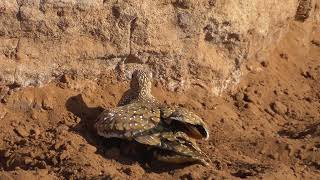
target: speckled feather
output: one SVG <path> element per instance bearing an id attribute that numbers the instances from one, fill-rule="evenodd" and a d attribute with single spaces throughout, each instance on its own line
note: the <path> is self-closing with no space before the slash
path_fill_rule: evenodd
<path id="1" fill-rule="evenodd" d="M 157 160 L 173 163 L 179 163 L 192 162 L 197 161 L 202 163 L 207 166 L 210 161 L 207 157 L 201 150 L 193 139 L 189 137 L 183 132 L 159 132 L 161 133 L 157 133 L 150 135 L 146 136 L 142 136 L 137 139 L 136 139 L 139 143 L 146 144 L 151 144 L 160 148 L 161 149 L 163 149 L 177 153 L 173 155 L 172 154 L 168 155 L 159 154 L 158 155 L 157 150 L 154 155 Z"/>
<path id="2" fill-rule="evenodd" d="M 127 138 L 139 135 L 140 134 L 153 128 L 156 128 L 160 121 L 160 109 L 153 106 L 147 106 L 142 103 L 132 103 L 127 105 L 118 107 L 113 109 L 104 111 L 98 118 L 98 121 L 95 126 L 96 126 L 99 135 L 106 137 L 110 137 Z"/>
<path id="3" fill-rule="evenodd" d="M 122 138 L 132 138 L 139 135 L 144 134 L 148 132 L 154 132 L 150 130 L 161 128 L 162 127 L 158 127 L 160 120 L 160 113 L 159 104 L 156 100 L 151 93 L 151 75 L 141 70 L 136 70 L 132 76 L 131 88 L 133 89 L 134 94 L 131 95 L 131 97 L 127 97 L 128 104 L 104 111 L 98 118 L 96 124 L 95 124 L 98 134 L 107 138 L 113 137 Z"/>
<path id="4" fill-rule="evenodd" d="M 171 131 L 170 126 L 171 121 L 177 120 L 192 125 L 196 124 L 205 125 L 201 119 L 188 111 L 179 107 L 172 108 L 161 105 L 151 94 L 151 81 L 152 77 L 150 73 L 141 70 L 137 70 L 132 74 L 131 88 L 134 92 L 131 96 L 125 98 L 128 104 L 104 111 L 98 118 L 95 126 L 99 135 L 108 138 L 115 137 L 129 140 L 133 139 L 140 143 L 156 147 L 177 153 L 169 156 L 156 155 L 156 159 L 163 161 L 171 162 L 171 163 L 200 161 L 205 165 L 204 156 L 200 149 L 197 145 L 195 141 L 183 132 Z M 163 117 L 167 119 L 166 121 L 162 121 Z M 184 118 L 190 118 L 185 120 Z"/>

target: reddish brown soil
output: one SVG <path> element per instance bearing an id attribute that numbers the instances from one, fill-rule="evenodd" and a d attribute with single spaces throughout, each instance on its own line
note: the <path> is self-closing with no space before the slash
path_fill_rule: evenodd
<path id="1" fill-rule="evenodd" d="M 205 142 L 199 142 L 202 149 L 208 154 L 212 161 L 212 167 L 204 167 L 200 165 L 178 166 L 172 166 L 155 162 L 133 157 L 125 153 L 124 146 L 119 146 L 117 142 L 109 141 L 97 136 L 92 127 L 93 122 L 102 109 L 108 107 L 115 107 L 123 94 L 128 88 L 128 82 L 121 82 L 114 77 L 112 72 L 101 77 L 94 83 L 75 76 L 65 76 L 60 82 L 56 82 L 40 88 L 28 88 L 18 91 L 13 88 L 0 104 L 0 166 L 1 170 L 0 179 L 126 179 L 234 179 L 238 178 L 267 179 L 320 179 L 320 49 L 319 45 L 320 33 L 315 31 L 311 37 L 311 41 L 301 38 L 305 36 L 302 25 L 292 23 L 291 30 L 286 36 L 276 47 L 269 57 L 259 63 L 256 59 L 251 60 L 247 66 L 248 73 L 232 93 L 227 91 L 222 97 L 210 97 L 202 87 L 194 86 L 190 91 L 180 92 L 169 92 L 156 83 L 154 93 L 160 100 L 169 104 L 181 104 L 197 113 L 208 123 L 211 133 L 210 139 Z"/>

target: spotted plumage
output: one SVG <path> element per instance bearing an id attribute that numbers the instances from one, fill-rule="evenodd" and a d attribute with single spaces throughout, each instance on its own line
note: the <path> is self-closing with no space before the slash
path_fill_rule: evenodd
<path id="1" fill-rule="evenodd" d="M 152 81 L 152 75 L 149 71 L 137 70 L 133 72 L 130 87 L 133 93 L 129 96 L 124 98 L 123 105 L 115 108 L 106 110 L 99 116 L 95 125 L 98 134 L 106 138 L 111 138 L 111 137 L 129 140 L 134 140 L 142 144 L 155 147 L 159 150 L 154 151 L 156 159 L 172 163 L 193 162 L 197 161 L 206 164 L 205 156 L 192 138 L 199 139 L 208 139 L 209 135 L 207 127 L 200 117 L 184 108 L 180 107 L 171 107 L 163 105 L 157 101 L 151 93 Z M 165 154 L 160 150 L 166 150 Z"/>

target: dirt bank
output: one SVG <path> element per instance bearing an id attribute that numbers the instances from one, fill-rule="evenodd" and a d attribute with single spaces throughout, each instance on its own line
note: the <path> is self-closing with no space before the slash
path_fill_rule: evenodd
<path id="1" fill-rule="evenodd" d="M 154 162 L 144 161 L 126 154 L 116 142 L 107 141 L 97 136 L 92 127 L 92 123 L 102 109 L 108 107 L 114 107 L 128 87 L 128 82 L 117 79 L 112 71 L 108 74 L 101 74 L 96 82 L 79 76 L 69 74 L 43 87 L 31 87 L 20 90 L 13 87 L 5 94 L 0 106 L 0 164 L 1 172 L 0 179 L 84 179 L 178 179 L 220 179 L 224 178 L 233 179 L 237 178 L 266 179 L 320 179 L 320 40 L 319 26 L 312 23 L 304 23 L 296 22 L 290 24 L 290 30 L 284 37 L 282 41 L 275 45 L 275 50 L 269 52 L 269 56 L 259 60 L 253 58 L 249 60 L 245 70 L 247 74 L 234 91 L 225 92 L 221 97 L 214 97 L 208 94 L 206 89 L 200 85 L 194 85 L 189 89 L 176 92 L 168 91 L 161 84 L 156 83 L 153 90 L 156 97 L 169 104 L 182 104 L 199 114 L 209 124 L 211 136 L 207 142 L 199 142 L 202 148 L 209 156 L 213 162 L 212 167 L 203 167 L 199 165 L 194 165 L 182 167 L 162 165 Z"/>

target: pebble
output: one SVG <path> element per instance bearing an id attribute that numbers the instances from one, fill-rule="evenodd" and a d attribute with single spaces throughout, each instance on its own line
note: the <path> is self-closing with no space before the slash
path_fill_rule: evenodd
<path id="1" fill-rule="evenodd" d="M 57 157 L 52 157 L 51 161 L 54 166 L 55 166 L 59 163 L 57 159 L 55 158 Z"/>
<path id="2" fill-rule="evenodd" d="M 56 133 L 58 134 L 62 134 L 66 133 L 69 129 L 70 128 L 66 125 L 59 125 L 56 129 Z"/>
<path id="3" fill-rule="evenodd" d="M 53 99 L 47 96 L 43 99 L 42 104 L 42 108 L 45 110 L 52 110 L 54 106 L 53 105 Z"/>
<path id="4" fill-rule="evenodd" d="M 267 61 L 262 61 L 261 64 L 263 67 L 268 67 L 269 66 L 269 62 Z"/>
<path id="5" fill-rule="evenodd" d="M 64 142 L 62 141 L 57 141 L 54 145 L 54 149 L 57 150 L 59 150 L 62 145 L 64 145 Z"/>
<path id="6" fill-rule="evenodd" d="M 185 174 L 181 176 L 180 177 L 181 180 L 194 180 L 195 179 L 192 173 L 189 173 Z"/>
<path id="7" fill-rule="evenodd" d="M 28 165 L 32 163 L 33 161 L 33 159 L 29 157 L 25 157 L 24 160 L 24 164 Z"/>
<path id="8" fill-rule="evenodd" d="M 40 161 L 39 164 L 39 168 L 42 169 L 47 169 L 47 165 L 45 161 Z"/>
<path id="9" fill-rule="evenodd" d="M 320 47 L 320 41 L 318 40 L 312 40 L 311 43 L 316 46 L 319 47 Z"/>
<path id="10" fill-rule="evenodd" d="M 7 112 L 7 111 L 0 103 L 0 120 L 1 120 L 6 116 Z"/>
<path id="11" fill-rule="evenodd" d="M 279 153 L 275 153 L 267 155 L 272 159 L 274 160 L 278 160 L 279 158 Z"/>
<path id="12" fill-rule="evenodd" d="M 20 126 L 14 129 L 14 131 L 19 135 L 22 137 L 28 137 L 30 135 L 28 131 L 27 132 L 26 128 Z"/>
<path id="13" fill-rule="evenodd" d="M 41 154 L 37 157 L 41 160 L 43 160 L 47 157 L 46 156 L 45 154 Z"/>
<path id="14" fill-rule="evenodd" d="M 39 128 L 32 128 L 30 131 L 31 134 L 37 137 L 38 136 L 42 133 L 41 132 Z"/>
<path id="15" fill-rule="evenodd" d="M 82 152 L 87 153 L 95 153 L 97 150 L 98 149 L 94 146 L 87 144 L 83 145 L 85 146 L 81 146 L 79 150 Z"/>
<path id="16" fill-rule="evenodd" d="M 242 101 L 243 100 L 245 95 L 243 94 L 245 93 L 239 92 L 237 93 L 236 93 L 234 97 L 236 101 Z"/>
<path id="17" fill-rule="evenodd" d="M 114 5 L 112 8 L 112 14 L 117 18 L 119 18 L 121 16 L 122 12 L 122 10 L 120 6 L 118 5 Z"/>
<path id="18" fill-rule="evenodd" d="M 177 17 L 178 19 L 178 25 L 183 28 L 186 28 L 190 25 L 191 21 L 190 23 L 191 15 L 188 13 L 183 12 L 179 13 Z"/>
<path id="19" fill-rule="evenodd" d="M 288 54 L 284 53 L 280 53 L 280 57 L 283 59 L 288 60 L 289 59 Z"/>
<path id="20" fill-rule="evenodd" d="M 6 159 L 8 157 L 12 154 L 10 150 L 6 150 L 3 155 Z"/>
<path id="21" fill-rule="evenodd" d="M 7 92 L 11 89 L 9 87 L 5 86 L 0 86 L 0 100 L 4 99 L 4 97 L 9 93 Z"/>
<path id="22" fill-rule="evenodd" d="M 278 101 L 275 101 L 275 102 L 271 104 L 271 107 L 274 112 L 280 115 L 283 115 L 287 113 L 288 111 L 288 110 L 287 106 L 282 103 Z"/>
<path id="23" fill-rule="evenodd" d="M 133 173 L 132 169 L 130 168 L 124 168 L 122 171 L 129 176 L 131 176 Z"/>
<path id="24" fill-rule="evenodd" d="M 243 100 L 245 100 L 247 102 L 254 102 L 254 99 L 252 94 L 250 93 L 245 93 L 244 96 Z"/>

